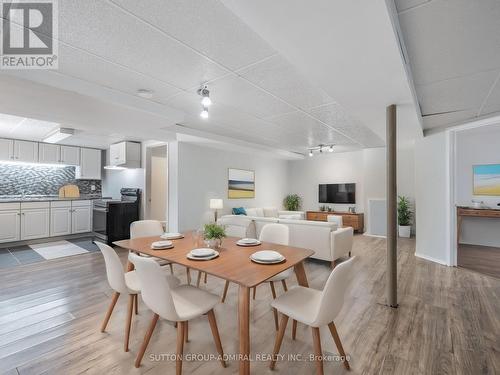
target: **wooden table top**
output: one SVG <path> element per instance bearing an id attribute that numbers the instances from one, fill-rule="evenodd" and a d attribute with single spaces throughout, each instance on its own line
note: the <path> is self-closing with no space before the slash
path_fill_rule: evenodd
<path id="1" fill-rule="evenodd" d="M 145 237 L 113 242 L 116 246 L 140 253 L 146 254 L 188 267 L 195 270 L 199 270 L 220 278 L 248 287 L 256 286 L 273 276 L 301 262 L 315 252 L 311 250 L 263 242 L 260 246 L 244 247 L 235 245 L 239 238 L 233 237 L 227 237 L 223 239 L 219 257 L 206 261 L 198 261 L 187 259 L 186 254 L 196 247 L 193 232 L 188 232 L 183 239 L 173 240 L 174 248 L 163 250 L 151 250 L 151 244 L 161 239 L 157 237 Z M 249 258 L 251 254 L 260 250 L 274 250 L 279 252 L 286 258 L 285 262 L 279 264 L 265 265 L 254 263 Z"/>

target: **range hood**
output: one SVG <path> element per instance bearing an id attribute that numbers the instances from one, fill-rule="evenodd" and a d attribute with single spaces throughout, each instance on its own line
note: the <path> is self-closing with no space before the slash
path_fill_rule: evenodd
<path id="1" fill-rule="evenodd" d="M 141 144 L 136 142 L 125 141 L 120 143 L 112 144 L 107 151 L 106 159 L 107 163 L 104 169 L 116 169 L 114 170 L 133 168 L 141 168 Z"/>

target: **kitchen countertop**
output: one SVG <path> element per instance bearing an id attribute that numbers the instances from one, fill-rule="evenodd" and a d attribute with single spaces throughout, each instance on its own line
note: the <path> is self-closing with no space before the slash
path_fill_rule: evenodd
<path id="1" fill-rule="evenodd" d="M 90 195 L 81 195 L 78 197 L 66 198 L 62 198 L 56 195 L 52 195 L 44 196 L 39 195 L 15 196 L 0 196 L 0 203 L 11 203 L 22 202 L 45 201 L 62 201 L 85 200 L 89 200 L 102 199 L 101 195 L 92 194 Z"/>

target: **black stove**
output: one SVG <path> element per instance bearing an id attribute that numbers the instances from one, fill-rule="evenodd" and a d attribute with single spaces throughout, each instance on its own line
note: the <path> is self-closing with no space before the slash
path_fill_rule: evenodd
<path id="1" fill-rule="evenodd" d="M 93 218 L 93 228 L 94 234 L 97 238 L 110 245 L 115 241 L 130 238 L 130 233 L 129 229 L 132 222 L 139 220 L 139 210 L 141 191 L 135 188 L 122 188 L 120 191 L 121 195 L 121 199 L 104 198 L 94 201 Z"/>

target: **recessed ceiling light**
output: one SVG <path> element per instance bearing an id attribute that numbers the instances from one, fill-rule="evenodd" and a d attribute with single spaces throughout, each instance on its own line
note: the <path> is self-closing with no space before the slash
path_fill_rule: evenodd
<path id="1" fill-rule="evenodd" d="M 140 89 L 138 90 L 137 91 L 137 95 L 142 98 L 149 99 L 151 99 L 153 96 L 153 91 L 146 89 Z"/>
<path id="2" fill-rule="evenodd" d="M 43 142 L 50 143 L 56 143 L 61 141 L 73 135 L 74 133 L 74 129 L 68 128 L 59 128 L 52 132 L 47 135 L 43 140 Z"/>

